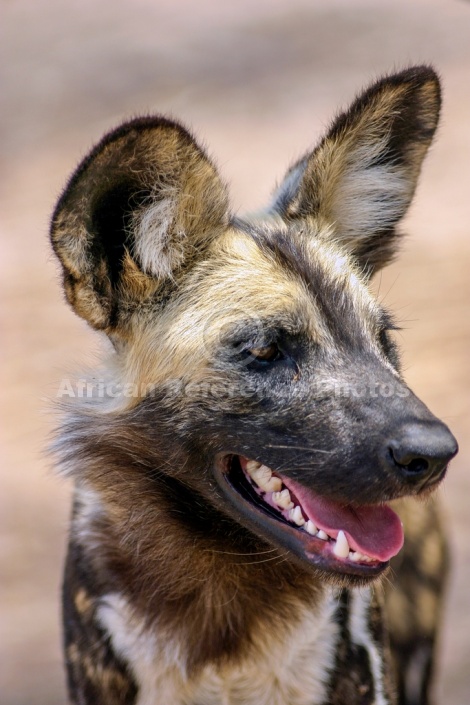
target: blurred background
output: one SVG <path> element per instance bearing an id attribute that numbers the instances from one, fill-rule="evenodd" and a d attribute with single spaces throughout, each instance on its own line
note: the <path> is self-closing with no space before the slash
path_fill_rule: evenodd
<path id="1" fill-rule="evenodd" d="M 1 245 L 0 284 L 2 295 L 2 473 L 0 546 L 2 559 L 0 668 L 2 705 L 57 705 L 66 701 L 60 649 L 60 587 L 69 509 L 70 483 L 55 476 L 44 450 L 56 417 L 50 411 L 61 376 L 94 360 L 101 342 L 64 304 L 47 237 L 49 215 L 70 171 L 102 133 L 122 119 L 147 112 L 161 112 L 182 118 L 205 141 L 231 186 L 234 210 L 259 208 L 289 164 L 321 135 L 334 113 L 377 74 L 414 63 L 431 62 L 441 74 L 444 88 L 444 107 L 437 141 L 426 161 L 415 202 L 404 226 L 410 233 L 399 261 L 379 278 L 380 295 L 396 313 L 404 329 L 401 334 L 407 381 L 429 406 L 450 425 L 462 445 L 442 492 L 453 551 L 453 568 L 441 648 L 439 690 L 446 705 L 468 705 L 470 699 L 470 489 L 469 367 L 470 323 L 470 3 L 457 0 L 242 0 L 231 3 L 212 0 L 1 0 L 1 82 Z"/>

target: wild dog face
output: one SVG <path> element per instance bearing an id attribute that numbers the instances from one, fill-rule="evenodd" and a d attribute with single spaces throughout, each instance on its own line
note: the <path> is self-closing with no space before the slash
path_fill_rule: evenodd
<path id="1" fill-rule="evenodd" d="M 437 125 L 440 101 L 438 80 L 431 68 L 414 68 L 378 81 L 338 117 L 322 142 L 289 170 L 263 218 L 240 220 L 230 216 L 226 190 L 209 158 L 181 125 L 158 117 L 130 121 L 105 137 L 77 169 L 59 202 L 52 221 L 52 244 L 63 266 L 65 293 L 74 310 L 95 328 L 106 332 L 115 346 L 114 373 L 118 382 L 152 390 L 146 396 L 111 405 L 104 399 L 102 413 L 117 453 L 126 454 L 139 472 L 154 473 L 155 489 L 169 513 L 223 542 L 227 519 L 292 557 L 315 572 L 339 578 L 367 580 L 380 574 L 403 545 L 402 524 L 386 503 L 395 498 L 427 492 L 440 482 L 457 447 L 452 435 L 409 390 L 401 377 L 396 349 L 390 336 L 394 319 L 370 296 L 368 278 L 394 256 L 398 235 L 395 226 L 410 205 L 422 162 Z M 98 487 L 101 480 L 90 463 L 83 471 L 85 482 Z M 103 443 L 103 424 L 97 419 L 97 435 Z"/>

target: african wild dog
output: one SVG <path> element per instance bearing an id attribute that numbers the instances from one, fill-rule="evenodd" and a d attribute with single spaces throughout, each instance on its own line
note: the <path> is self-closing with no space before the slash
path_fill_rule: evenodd
<path id="1" fill-rule="evenodd" d="M 399 508 L 408 519 L 404 550 L 402 524 L 387 502 L 427 494 L 438 484 L 457 449 L 454 437 L 405 386 L 391 334 L 394 318 L 369 294 L 368 279 L 395 255 L 398 237 L 395 226 L 410 205 L 422 162 L 437 125 L 440 102 L 439 80 L 431 68 L 415 67 L 377 81 L 337 118 L 321 143 L 291 167 L 262 217 L 232 218 L 224 185 L 208 157 L 182 125 L 158 116 L 132 120 L 105 136 L 76 170 L 57 205 L 52 222 L 52 245 L 62 264 L 66 297 L 75 311 L 109 338 L 114 348 L 106 367 L 114 393 L 98 395 L 70 409 L 57 442 L 63 466 L 74 478 L 76 487 L 64 589 L 65 648 L 71 701 L 88 705 L 346 705 L 395 703 L 427 703 L 446 552 L 433 503 Z M 380 583 L 391 559 L 396 561 L 391 589 Z M 147 390 L 145 394 L 116 394 L 115 389 Z M 391 632 L 385 627 L 384 596 Z"/>

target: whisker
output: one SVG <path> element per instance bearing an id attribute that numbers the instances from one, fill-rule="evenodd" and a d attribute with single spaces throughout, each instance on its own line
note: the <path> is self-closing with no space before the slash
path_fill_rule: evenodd
<path id="1" fill-rule="evenodd" d="M 251 556 L 262 555 L 273 552 L 278 550 L 276 548 L 272 548 L 265 551 L 249 552 L 240 552 L 220 551 L 216 550 L 206 549 L 203 551 L 206 552 L 226 555 L 243 556 Z"/>
<path id="2" fill-rule="evenodd" d="M 289 445 L 271 444 L 267 444 L 266 448 L 267 447 L 271 448 L 286 449 L 298 450 L 311 452 L 315 452 L 327 454 L 331 454 L 335 451 L 330 451 L 322 449 L 307 447 L 309 446 L 297 446 Z"/>
<path id="3" fill-rule="evenodd" d="M 288 559 L 287 558 L 289 552 L 285 551 L 283 554 L 274 556 L 269 558 L 257 561 L 249 561 L 238 563 L 237 565 L 247 566 L 248 565 L 256 565 L 268 562 L 276 561 L 283 562 Z"/>

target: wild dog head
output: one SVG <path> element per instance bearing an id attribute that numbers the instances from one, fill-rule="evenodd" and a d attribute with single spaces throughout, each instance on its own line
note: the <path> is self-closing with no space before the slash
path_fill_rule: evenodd
<path id="1" fill-rule="evenodd" d="M 394 257 L 399 235 L 395 227 L 411 203 L 422 162 L 436 129 L 440 104 L 439 80 L 431 68 L 417 67 L 377 81 L 337 118 L 321 143 L 290 168 L 265 212 L 255 218 L 233 218 L 224 185 L 208 156 L 180 124 L 160 117 L 136 118 L 107 135 L 78 167 L 59 202 L 52 221 L 52 243 L 63 267 L 65 293 L 75 311 L 114 342 L 114 380 L 138 389 L 136 398 L 101 403 L 116 455 L 126 456 L 136 472 L 152 472 L 160 502 L 183 523 L 223 541 L 227 523 L 243 527 L 244 535 L 284 551 L 311 570 L 340 579 L 369 579 L 381 573 L 404 542 L 400 521 L 386 503 L 401 496 L 426 494 L 440 482 L 458 446 L 448 429 L 414 396 L 401 377 L 396 347 L 392 339 L 393 318 L 369 293 L 368 279 Z M 97 483 L 91 462 L 82 471 L 90 484 Z M 105 435 L 97 419 L 96 453 Z"/>

